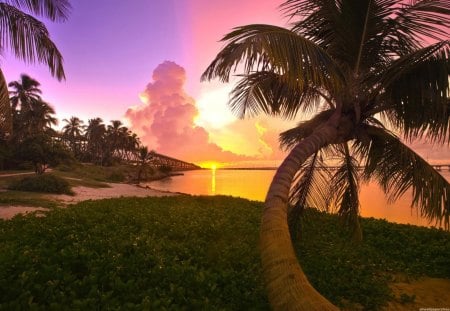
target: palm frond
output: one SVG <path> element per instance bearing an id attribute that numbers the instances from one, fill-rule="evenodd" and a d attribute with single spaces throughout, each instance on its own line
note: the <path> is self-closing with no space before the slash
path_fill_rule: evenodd
<path id="1" fill-rule="evenodd" d="M 10 102 L 9 98 L 9 94 L 5 79 L 2 71 L 0 68 L 0 138 L 5 138 L 12 134 L 12 114 Z"/>
<path id="2" fill-rule="evenodd" d="M 316 208 L 320 210 L 328 210 L 329 204 L 328 190 L 330 185 L 329 182 L 331 174 L 323 159 L 322 155 L 318 152 L 308 159 L 300 169 L 294 179 L 290 194 L 290 203 L 294 206 L 301 208 L 307 206 Z"/>
<path id="3" fill-rule="evenodd" d="M 333 192 L 334 205 L 337 209 L 337 213 L 343 218 L 345 224 L 352 229 L 353 237 L 356 241 L 360 241 L 362 238 L 362 234 L 359 219 L 359 209 L 360 205 L 359 200 L 359 185 L 358 162 L 350 153 L 347 143 L 336 146 L 336 149 L 340 155 L 341 161 L 331 180 L 330 188 Z"/>
<path id="4" fill-rule="evenodd" d="M 281 116 L 285 118 L 293 118 L 299 110 L 308 111 L 318 107 L 320 103 L 320 96 L 315 89 L 301 84 L 294 88 L 289 84 L 285 83 L 284 77 L 273 72 L 264 71 L 260 71 L 242 77 L 238 84 L 233 88 L 229 104 L 232 110 L 238 117 L 253 116 L 261 112 L 271 115 Z"/>
<path id="5" fill-rule="evenodd" d="M 205 71 L 202 76 L 202 80 L 210 80 L 218 77 L 224 82 L 228 82 L 232 72 L 236 71 L 239 64 L 243 63 L 243 72 L 247 74 L 257 71 L 270 71 L 281 75 L 286 79 L 286 83 L 290 83 L 295 86 L 301 83 L 311 86 L 329 89 L 337 89 L 344 84 L 344 78 L 338 67 L 326 52 L 316 44 L 290 30 L 277 26 L 256 24 L 236 28 L 221 40 L 228 42 Z"/>
<path id="6" fill-rule="evenodd" d="M 416 207 L 420 210 L 420 214 L 425 217 L 430 221 L 443 222 L 448 229 L 450 218 L 450 185 L 442 175 L 437 172 L 434 168 L 409 147 L 403 143 L 396 136 L 384 129 L 374 126 L 366 125 L 366 133 L 371 139 L 370 144 L 365 146 L 361 149 L 367 159 L 367 163 L 365 164 L 364 175 L 366 179 L 376 179 L 388 195 L 390 201 L 395 201 L 405 193 L 408 189 L 412 189 L 413 197 L 412 206 Z"/>
<path id="7" fill-rule="evenodd" d="M 448 39 L 448 31 L 450 28 L 450 2 L 447 0 L 415 0 L 410 2 L 410 4 L 397 6 L 395 14 L 397 16 L 396 21 L 397 32 L 402 32 L 416 38 L 419 36 L 437 40 Z"/>
<path id="8" fill-rule="evenodd" d="M 442 41 L 400 58 L 394 62 L 381 76 L 378 89 L 382 91 L 380 102 L 386 104 L 381 111 L 395 127 L 403 131 L 408 138 L 419 137 L 423 135 L 433 141 L 439 141 L 450 140 L 450 125 L 449 121 L 450 113 L 449 105 L 450 101 L 450 86 L 449 82 L 450 70 L 450 41 Z"/>
<path id="9" fill-rule="evenodd" d="M 24 9 L 29 11 L 37 16 L 42 16 L 47 18 L 53 21 L 63 21 L 67 20 L 71 7 L 69 0 L 4 0 L 3 2 L 7 3 L 16 7 L 23 10 Z"/>
<path id="10" fill-rule="evenodd" d="M 294 147 L 298 142 L 307 137 L 311 135 L 316 128 L 324 124 L 332 115 L 335 111 L 330 109 L 331 110 L 326 110 L 319 113 L 314 117 L 310 120 L 299 123 L 297 127 L 291 129 L 284 132 L 280 134 L 280 143 L 283 148 L 288 149 Z"/>
<path id="11" fill-rule="evenodd" d="M 331 175 L 324 162 L 321 153 L 317 152 L 306 161 L 299 170 L 294 178 L 289 195 L 290 209 L 288 215 L 288 219 L 291 232 L 291 236 L 295 237 L 298 230 L 299 219 L 303 211 L 306 207 L 312 207 L 321 210 L 328 210 L 329 202 L 329 182 Z"/>
<path id="12" fill-rule="evenodd" d="M 45 64 L 49 67 L 51 74 L 55 76 L 60 80 L 65 78 L 62 62 L 63 62 L 62 56 L 55 44 L 51 41 L 49 33 L 44 24 L 30 15 L 26 14 L 14 7 L 6 3 L 0 3 L 0 23 L 3 27 L 0 27 L 0 50 L 10 49 L 16 57 L 27 62 L 39 62 Z"/>

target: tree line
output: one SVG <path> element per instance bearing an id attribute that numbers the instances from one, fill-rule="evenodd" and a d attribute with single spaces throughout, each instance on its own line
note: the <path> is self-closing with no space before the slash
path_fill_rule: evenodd
<path id="1" fill-rule="evenodd" d="M 48 165 L 56 165 L 61 163 L 74 161 L 87 162 L 103 166 L 107 166 L 126 161 L 136 160 L 146 163 L 152 154 L 146 147 L 142 145 L 137 135 L 130 130 L 118 120 L 112 120 L 108 125 L 99 117 L 89 119 L 86 124 L 80 118 L 73 116 L 68 119 L 63 119 L 64 125 L 60 131 L 53 129 L 58 123 L 54 108 L 41 97 L 42 92 L 38 81 L 23 73 L 20 79 L 9 83 L 12 120 L 12 129 L 11 133 L 4 131 L 0 133 L 0 169 L 13 169 L 22 168 L 24 164 L 31 163 L 37 173 L 43 173 Z"/>

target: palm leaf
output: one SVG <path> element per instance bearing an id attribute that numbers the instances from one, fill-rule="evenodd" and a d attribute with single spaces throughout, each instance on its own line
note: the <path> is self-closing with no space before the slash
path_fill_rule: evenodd
<path id="1" fill-rule="evenodd" d="M 248 74 L 254 71 L 270 71 L 281 75 L 286 79 L 286 83 L 291 83 L 294 87 L 302 83 L 309 86 L 320 87 L 327 89 L 338 89 L 344 84 L 343 76 L 338 67 L 326 52 L 313 42 L 298 35 L 293 31 L 277 26 L 256 24 L 239 27 L 224 37 L 221 41 L 228 41 L 228 44 L 220 52 L 202 75 L 202 80 L 210 80 L 218 77 L 224 82 L 228 82 L 232 71 L 236 71 L 239 64 L 243 62 L 243 71 Z"/>
<path id="2" fill-rule="evenodd" d="M 410 5 L 401 5 L 396 7 L 396 31 L 406 33 L 412 38 L 416 38 L 420 37 L 431 38 L 437 40 L 448 38 L 448 31 L 450 27 L 450 2 L 447 0 L 410 0 Z"/>
<path id="3" fill-rule="evenodd" d="M 443 41 L 422 49 L 396 60 L 381 76 L 378 83 L 378 89 L 382 90 L 379 103 L 384 105 L 374 108 L 384 113 L 388 120 L 396 127 L 404 132 L 407 137 L 411 138 L 424 135 L 431 140 L 443 141 L 450 138 L 449 134 L 450 128 L 449 118 L 450 86 L 449 82 L 450 68 L 450 41 Z"/>
<path id="4" fill-rule="evenodd" d="M 47 18 L 53 21 L 63 21 L 67 20 L 71 7 L 69 0 L 4 0 L 3 2 L 11 5 L 23 10 L 24 9 L 38 16 L 42 16 Z"/>
<path id="5" fill-rule="evenodd" d="M 244 76 L 233 89 L 229 104 L 232 111 L 242 118 L 247 115 L 252 116 L 256 115 L 261 112 L 272 115 L 276 115 L 288 118 L 294 117 L 299 110 L 307 111 L 318 107 L 320 103 L 320 96 L 315 89 L 301 84 L 294 88 L 289 84 L 285 83 L 284 77 L 273 72 L 261 71 Z"/>
<path id="6" fill-rule="evenodd" d="M 351 228 L 354 240 L 358 241 L 362 241 L 362 233 L 359 220 L 359 209 L 360 205 L 359 200 L 359 185 L 358 162 L 350 153 L 347 143 L 344 144 L 335 146 L 335 148 L 341 159 L 337 169 L 332 178 L 330 187 L 334 201 L 334 205 L 337 209 L 337 213 L 343 218 L 345 224 Z"/>
<path id="7" fill-rule="evenodd" d="M 51 74 L 55 76 L 60 80 L 65 78 L 63 67 L 62 63 L 63 59 L 61 54 L 55 45 L 51 40 L 47 29 L 44 24 L 30 15 L 26 14 L 14 7 L 6 3 L 0 3 L 0 23 L 3 27 L 0 27 L 0 50 L 10 49 L 19 59 L 33 63 L 38 62 L 45 64 L 49 67 Z"/>
<path id="8" fill-rule="evenodd" d="M 312 207 L 321 210 L 328 210 L 329 202 L 329 187 L 330 173 L 326 166 L 320 153 L 321 152 L 317 152 L 306 161 L 299 170 L 294 178 L 289 195 L 290 209 L 288 215 L 288 219 L 292 238 L 297 236 L 299 220 L 305 207 Z"/>
<path id="9" fill-rule="evenodd" d="M 389 196 L 389 201 L 394 201 L 404 194 L 408 189 L 412 189 L 413 195 L 412 206 L 416 207 L 420 210 L 420 214 L 431 221 L 441 222 L 444 221 L 445 226 L 449 228 L 450 212 L 450 185 L 443 176 L 438 173 L 434 168 L 409 147 L 403 143 L 396 136 L 384 129 L 366 124 L 366 133 L 371 139 L 370 144 L 362 148 L 362 153 L 366 155 L 367 161 L 364 171 L 364 175 L 366 179 L 375 178 Z"/>

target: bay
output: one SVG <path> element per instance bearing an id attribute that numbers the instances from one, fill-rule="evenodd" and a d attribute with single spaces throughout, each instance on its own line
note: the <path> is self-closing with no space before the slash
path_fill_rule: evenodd
<path id="1" fill-rule="evenodd" d="M 201 170 L 185 171 L 183 176 L 176 176 L 148 183 L 147 185 L 152 188 L 165 191 L 179 192 L 196 195 L 227 195 L 260 201 L 264 201 L 266 194 L 276 170 L 260 170 L 256 169 L 246 170 L 218 169 L 216 170 Z M 425 226 L 434 226 L 435 224 L 420 216 L 420 212 L 416 209 L 411 207 L 412 195 L 411 191 L 406 192 L 404 196 L 394 202 L 389 202 L 381 188 L 375 182 L 361 185 L 360 198 L 361 208 L 360 212 L 362 217 L 372 217 L 381 219 L 385 219 L 392 222 Z M 446 170 L 440 172 L 447 180 L 450 180 L 450 172 Z"/>

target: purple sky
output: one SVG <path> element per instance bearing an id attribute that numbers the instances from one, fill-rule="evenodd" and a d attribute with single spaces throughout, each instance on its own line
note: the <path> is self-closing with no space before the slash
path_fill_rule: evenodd
<path id="1" fill-rule="evenodd" d="M 63 54 L 67 80 L 60 83 L 51 77 L 45 66 L 24 64 L 6 53 L 1 59 L 2 69 L 8 82 L 19 78 L 21 73 L 26 73 L 40 81 L 44 92 L 43 97 L 54 106 L 60 118 L 76 115 L 85 119 L 97 116 L 103 117 L 105 120 L 122 118 L 127 108 L 139 102 L 138 95 L 150 81 L 152 72 L 158 65 L 166 60 L 174 61 L 186 69 L 188 77 L 187 86 L 189 91 L 197 93 L 200 87 L 199 75 L 221 46 L 217 42 L 231 27 L 256 21 L 264 22 L 259 17 L 281 15 L 275 9 L 280 1 L 271 0 L 262 5 L 253 0 L 232 0 L 228 1 L 212 0 L 135 0 L 131 1 L 115 0 L 72 0 L 73 9 L 68 21 L 64 23 L 53 23 L 45 21 L 53 40 Z M 195 47 L 193 41 L 200 45 Z"/>

